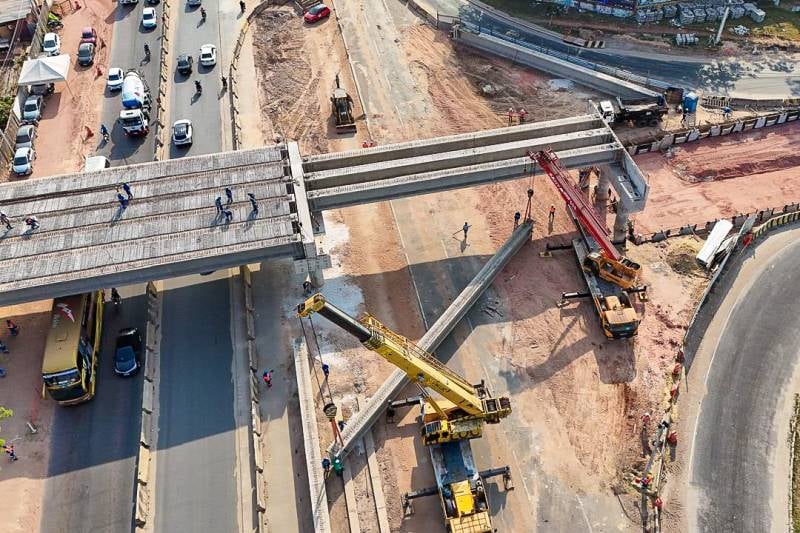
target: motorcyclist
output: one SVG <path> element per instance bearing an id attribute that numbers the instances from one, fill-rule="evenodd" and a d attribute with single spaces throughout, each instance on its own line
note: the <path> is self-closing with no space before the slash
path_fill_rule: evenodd
<path id="1" fill-rule="evenodd" d="M 221 81 L 223 90 L 226 89 L 227 89 L 227 79 L 223 74 L 221 77 Z"/>
<path id="2" fill-rule="evenodd" d="M 109 132 L 105 124 L 101 124 L 100 129 L 100 133 L 104 139 L 104 140 L 108 140 L 109 136 Z"/>
<path id="3" fill-rule="evenodd" d="M 206 12 L 204 8 L 202 7 L 200 8 L 201 18 L 204 23 L 206 20 Z"/>
<path id="4" fill-rule="evenodd" d="M 144 45 L 144 52 L 146 57 L 149 58 L 151 54 L 149 45 L 146 42 Z"/>
<path id="5" fill-rule="evenodd" d="M 199 80 L 195 80 L 195 85 L 197 94 L 198 93 L 202 93 L 202 86 L 200 81 Z"/>
<path id="6" fill-rule="evenodd" d="M 120 304 L 122 300 L 122 299 L 119 293 L 116 288 L 112 288 L 111 291 L 111 300 L 115 305 L 115 306 Z"/>

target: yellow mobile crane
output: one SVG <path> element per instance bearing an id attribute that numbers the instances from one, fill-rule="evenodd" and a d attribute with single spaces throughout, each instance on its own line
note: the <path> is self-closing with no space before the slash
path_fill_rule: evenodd
<path id="1" fill-rule="evenodd" d="M 412 509 L 410 499 L 439 493 L 447 528 L 451 533 L 483 533 L 492 531 L 484 479 L 503 474 L 506 490 L 511 489 L 509 467 L 504 467 L 483 471 L 476 469 L 468 439 L 481 437 L 484 423 L 497 423 L 512 412 L 508 397 L 493 397 L 483 382 L 473 385 L 438 361 L 434 356 L 388 328 L 368 313 L 356 319 L 331 304 L 320 294 L 316 294 L 297 306 L 297 314 L 302 318 L 318 313 L 354 336 L 368 349 L 375 352 L 405 372 L 411 380 L 419 386 L 424 403 L 431 407 L 434 412 L 423 413 L 421 430 L 423 442 L 429 447 L 438 487 L 407 493 L 404 498 L 404 507 Z M 442 395 L 445 399 L 433 399 L 425 388 L 430 388 Z"/>

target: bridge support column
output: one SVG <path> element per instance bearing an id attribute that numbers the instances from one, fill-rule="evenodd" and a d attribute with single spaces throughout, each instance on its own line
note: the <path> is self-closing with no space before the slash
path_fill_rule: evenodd
<path id="1" fill-rule="evenodd" d="M 616 214 L 613 229 L 613 236 L 612 240 L 615 242 L 625 240 L 627 233 L 627 227 L 630 213 L 626 211 L 620 205 Z"/>
<path id="2" fill-rule="evenodd" d="M 608 192 L 611 183 L 609 175 L 610 169 L 606 168 L 598 168 L 598 176 L 597 191 L 595 197 L 596 202 L 605 204 L 609 197 Z"/>
<path id="3" fill-rule="evenodd" d="M 309 276 L 309 280 L 314 288 L 319 288 L 323 286 L 325 282 L 324 276 L 322 270 L 309 270 L 308 274 Z"/>

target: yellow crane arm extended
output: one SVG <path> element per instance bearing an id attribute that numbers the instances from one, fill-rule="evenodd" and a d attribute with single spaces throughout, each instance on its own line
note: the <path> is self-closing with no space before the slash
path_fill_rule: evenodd
<path id="1" fill-rule="evenodd" d="M 373 317 L 367 314 L 359 319 L 355 319 L 326 300 L 322 294 L 316 294 L 297 306 L 297 312 L 300 317 L 307 317 L 314 313 L 318 313 L 354 336 L 367 348 L 375 352 L 405 372 L 412 381 L 434 390 L 469 415 L 481 416 L 487 414 L 484 403 L 475 387 L 437 360 L 434 356 L 414 344 L 406 338 L 390 330 Z"/>

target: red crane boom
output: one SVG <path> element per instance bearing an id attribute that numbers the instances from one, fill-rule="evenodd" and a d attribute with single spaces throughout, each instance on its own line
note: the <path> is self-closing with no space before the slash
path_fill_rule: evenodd
<path id="1" fill-rule="evenodd" d="M 580 224 L 593 238 L 602 249 L 606 257 L 620 262 L 623 258 L 608 237 L 608 228 L 589 202 L 573 182 L 568 172 L 555 154 L 551 149 L 535 152 L 529 151 L 527 155 L 541 167 L 550 178 L 560 194 L 577 218 Z"/>

